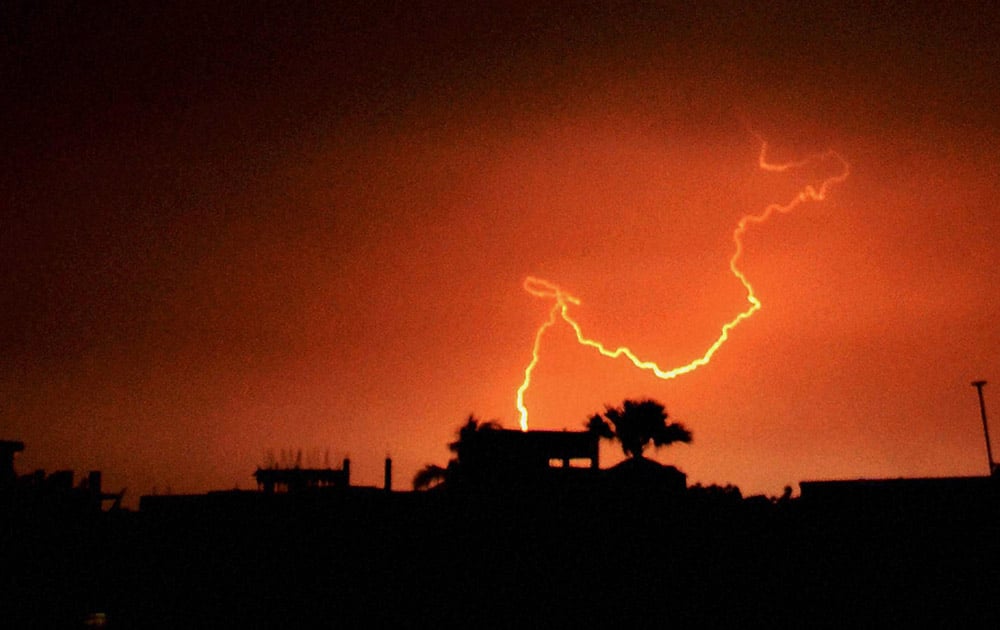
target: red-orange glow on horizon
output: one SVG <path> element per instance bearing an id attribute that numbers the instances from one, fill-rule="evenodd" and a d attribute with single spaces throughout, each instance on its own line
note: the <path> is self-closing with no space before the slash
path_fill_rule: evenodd
<path id="1" fill-rule="evenodd" d="M 533 372 L 540 360 L 541 343 L 545 332 L 561 318 L 571 327 L 579 344 L 595 350 L 605 357 L 616 359 L 624 356 L 637 368 L 650 372 L 659 379 L 669 380 L 693 371 L 709 363 L 714 354 L 729 338 L 729 333 L 763 307 L 753 287 L 738 265 L 743 253 L 743 238 L 750 224 L 765 223 L 775 212 L 788 213 L 807 201 L 824 201 L 830 188 L 846 180 L 850 172 L 850 165 L 836 152 L 831 150 L 811 155 L 797 161 L 778 163 L 769 162 L 767 156 L 768 144 L 763 140 L 757 162 L 762 171 L 781 173 L 822 162 L 835 162 L 838 166 L 836 174 L 825 178 L 818 186 L 806 185 L 786 204 L 770 204 L 757 214 L 747 214 L 739 219 L 732 236 L 736 248 L 729 261 L 730 271 L 743 286 L 749 306 L 721 326 L 720 334 L 701 356 L 685 364 L 665 370 L 655 362 L 641 359 L 626 345 L 611 350 L 599 341 L 585 336 L 578 322 L 570 316 L 569 307 L 582 304 L 579 299 L 548 280 L 530 276 L 524 280 L 523 288 L 532 296 L 555 300 L 547 319 L 537 330 L 532 349 L 532 358 L 524 372 L 524 380 L 517 390 L 516 405 L 520 415 L 521 431 L 528 431 L 528 411 L 524 398 L 531 382 Z"/>

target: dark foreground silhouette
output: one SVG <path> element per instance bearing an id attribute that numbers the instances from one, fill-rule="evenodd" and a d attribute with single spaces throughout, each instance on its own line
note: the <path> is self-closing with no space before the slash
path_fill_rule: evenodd
<path id="1" fill-rule="evenodd" d="M 852 495 L 851 491 L 780 501 L 741 498 L 735 489 L 694 487 L 668 495 L 622 483 L 592 487 L 568 484 L 474 492 L 443 491 L 392 493 L 370 488 L 325 489 L 286 494 L 227 492 L 146 502 L 140 512 L 7 513 L 0 536 L 0 587 L 3 627 L 82 627 L 85 620 L 113 627 L 329 627 L 333 625 L 405 625 L 554 626 L 637 623 L 654 627 L 669 623 L 840 625 L 845 622 L 885 625 L 920 619 L 996 626 L 998 619 L 998 494 L 996 481 L 983 478 L 950 489 L 915 489 L 900 502 L 893 488 Z"/>
<path id="2" fill-rule="evenodd" d="M 691 442 L 691 434 L 654 401 L 627 401 L 588 421 L 585 432 L 509 431 L 471 417 L 459 429 L 448 467 L 429 466 L 414 481 L 424 492 L 391 492 L 391 462 L 387 460 L 385 489 L 350 486 L 350 461 L 339 468 L 264 467 L 254 473 L 260 490 L 142 497 L 138 513 L 118 509 L 122 496 L 103 493 L 98 472 L 74 487 L 71 472 L 16 476 L 12 462 L 21 442 L 0 442 L 0 627 L 170 627 L 298 628 L 343 626 L 582 627 L 631 625 L 893 627 L 912 621 L 958 627 L 1000 627 L 1000 477 L 802 482 L 800 498 L 742 497 L 737 487 L 688 487 L 684 472 L 643 457 L 645 447 Z M 628 459 L 607 470 L 598 465 L 598 441 L 617 438 Z"/>

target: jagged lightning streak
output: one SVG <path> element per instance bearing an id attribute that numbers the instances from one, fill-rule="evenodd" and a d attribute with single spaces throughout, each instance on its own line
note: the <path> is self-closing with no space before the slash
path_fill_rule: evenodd
<path id="1" fill-rule="evenodd" d="M 547 319 L 537 330 L 532 349 L 532 358 L 524 372 L 524 379 L 517 391 L 516 405 L 520 415 L 520 426 L 523 432 L 528 430 L 528 411 L 523 399 L 530 385 L 533 372 L 539 362 L 542 339 L 546 331 L 557 323 L 560 318 L 570 326 L 580 344 L 594 349 L 604 356 L 615 359 L 624 356 L 639 369 L 652 372 L 657 378 L 668 380 L 693 371 L 709 363 L 713 355 L 729 338 L 729 333 L 763 307 L 753 287 L 738 266 L 744 250 L 743 238 L 751 224 L 762 224 L 776 213 L 788 213 L 807 201 L 824 201 L 830 188 L 846 180 L 850 172 L 850 166 L 837 152 L 830 150 L 810 156 L 798 161 L 782 163 L 770 163 L 767 158 L 768 143 L 762 140 L 758 161 L 759 168 L 765 171 L 781 173 L 822 161 L 836 162 L 840 167 L 836 174 L 828 177 L 818 186 L 807 185 L 786 204 L 770 204 L 757 214 L 744 215 L 737 223 L 732 236 L 736 248 L 728 263 L 730 270 L 743 286 L 749 306 L 723 325 L 719 335 L 702 356 L 686 364 L 666 370 L 654 362 L 641 359 L 628 347 L 621 346 L 611 350 L 598 341 L 585 336 L 580 326 L 569 314 L 570 305 L 580 305 L 580 300 L 549 281 L 535 277 L 526 278 L 523 287 L 532 296 L 555 300 Z"/>

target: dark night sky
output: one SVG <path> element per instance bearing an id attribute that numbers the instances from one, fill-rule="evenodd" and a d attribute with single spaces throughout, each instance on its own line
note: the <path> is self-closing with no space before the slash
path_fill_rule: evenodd
<path id="1" fill-rule="evenodd" d="M 972 378 L 994 379 L 999 347 L 997 209 L 1000 120 L 1000 17 L 985 4 L 750 3 L 735 11 L 726 3 L 568 3 L 549 8 L 431 3 L 212 3 L 11 3 L 0 7 L 2 104 L 0 392 L 0 435 L 28 443 L 18 468 L 103 468 L 109 485 L 128 486 L 130 494 L 247 486 L 267 451 L 302 449 L 313 463 L 351 456 L 358 483 L 379 483 L 382 457 L 395 457 L 401 488 L 424 462 L 443 463 L 451 434 L 470 411 L 515 427 L 514 395 L 549 305 L 521 291 L 526 275 L 546 276 L 585 300 L 574 312 L 588 333 L 673 366 L 697 357 L 745 302 L 726 266 L 738 217 L 788 198 L 823 172 L 777 175 L 757 170 L 758 133 L 782 161 L 833 148 L 850 162 L 853 174 L 825 200 L 750 231 L 743 265 L 764 304 L 704 369 L 667 383 L 578 347 L 562 326 L 547 336 L 528 400 L 535 428 L 577 428 L 592 413 L 627 396 L 655 397 L 694 431 L 695 443 L 661 452 L 699 483 L 737 483 L 747 492 L 768 492 L 807 478 L 974 474 L 986 471 Z"/>

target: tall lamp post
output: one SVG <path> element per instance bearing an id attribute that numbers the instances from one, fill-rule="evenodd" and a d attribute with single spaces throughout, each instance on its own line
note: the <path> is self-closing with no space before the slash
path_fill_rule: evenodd
<path id="1" fill-rule="evenodd" d="M 983 426 L 987 452 L 990 475 L 993 475 L 996 470 L 996 465 L 994 462 L 989 433 L 983 393 L 983 388 L 988 382 L 984 380 L 972 381 L 972 385 L 977 389 Z"/>

